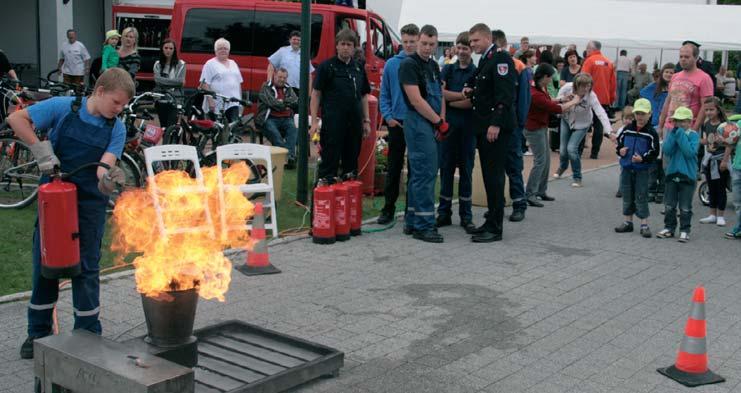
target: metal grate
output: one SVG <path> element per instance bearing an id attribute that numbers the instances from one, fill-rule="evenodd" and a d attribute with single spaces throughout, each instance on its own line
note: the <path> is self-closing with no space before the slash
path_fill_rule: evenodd
<path id="1" fill-rule="evenodd" d="M 275 391 L 280 392 L 322 376 L 336 376 L 343 364 L 344 354 L 334 349 L 239 321 L 230 321 L 200 330 L 195 333 L 198 338 L 198 365 L 194 367 L 196 384 L 196 392 L 212 392 L 231 393 Z"/>

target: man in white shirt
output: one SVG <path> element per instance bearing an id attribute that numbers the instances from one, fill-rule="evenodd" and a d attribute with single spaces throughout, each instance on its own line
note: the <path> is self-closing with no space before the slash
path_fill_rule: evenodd
<path id="1" fill-rule="evenodd" d="M 70 28 L 67 32 L 67 42 L 62 43 L 60 50 L 58 68 L 62 74 L 64 83 L 84 85 L 84 76 L 88 73 L 90 66 L 90 55 L 84 44 L 76 40 L 76 31 Z"/>
<path id="2" fill-rule="evenodd" d="M 616 64 L 617 78 L 617 94 L 618 100 L 616 109 L 621 110 L 625 106 L 629 82 L 631 75 L 631 61 L 628 59 L 626 50 L 621 50 Z"/>
<path id="3" fill-rule="evenodd" d="M 285 68 L 288 72 L 288 86 L 292 87 L 298 95 L 298 92 L 301 87 L 300 85 L 301 33 L 298 31 L 292 31 L 289 36 L 289 46 L 285 46 L 280 48 L 268 58 L 269 62 L 267 73 L 267 80 L 272 82 L 275 69 Z M 309 73 L 313 73 L 314 69 L 313 65 L 309 62 Z M 308 89 L 311 93 L 312 85 L 312 79 L 310 76 Z"/>

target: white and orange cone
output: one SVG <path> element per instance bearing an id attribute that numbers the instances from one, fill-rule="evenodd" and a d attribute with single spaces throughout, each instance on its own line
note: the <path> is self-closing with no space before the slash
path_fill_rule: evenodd
<path id="1" fill-rule="evenodd" d="M 686 386 L 691 387 L 724 382 L 725 379 L 709 370 L 706 337 L 707 333 L 705 315 L 705 289 L 699 285 L 694 292 L 691 311 L 685 327 L 685 333 L 679 349 L 675 365 L 657 369 L 658 372 Z"/>
<path id="2" fill-rule="evenodd" d="M 244 274 L 249 276 L 281 273 L 281 270 L 272 265 L 269 260 L 268 246 L 266 238 L 264 211 L 263 204 L 258 202 L 255 205 L 252 228 L 250 233 L 255 242 L 252 250 L 247 250 L 246 263 L 238 267 L 237 270 Z"/>

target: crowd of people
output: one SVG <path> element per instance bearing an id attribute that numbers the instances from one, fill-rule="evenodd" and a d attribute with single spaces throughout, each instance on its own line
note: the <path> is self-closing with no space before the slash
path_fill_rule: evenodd
<path id="1" fill-rule="evenodd" d="M 554 198 L 547 194 L 551 150 L 559 151 L 560 163 L 552 177 L 561 178 L 571 166 L 572 187 L 582 188 L 581 158 L 587 134 L 592 133 L 590 159 L 598 158 L 604 137 L 612 141 L 622 169 L 617 197 L 623 198 L 623 223 L 614 229 L 617 233 L 633 232 L 633 215 L 639 218 L 641 236 L 653 237 L 647 223 L 649 201 L 664 205 L 664 228 L 655 234 L 659 238 L 677 237 L 680 242 L 689 242 L 692 217 L 692 200 L 700 173 L 708 180 L 710 214 L 698 222 L 726 226 L 727 183 L 739 183 L 741 165 L 735 147 L 722 144 L 722 124 L 726 120 L 722 103 L 736 99 L 736 79 L 724 67 L 714 76 L 711 64 L 699 57 L 700 44 L 688 40 L 681 45 L 679 64 L 668 63 L 650 73 L 639 55 L 631 60 L 623 49 L 615 64 L 601 53 L 601 42 L 590 40 L 581 57 L 573 44 L 564 49 L 559 46 L 532 48 L 527 37 L 522 37 L 518 50 L 508 44 L 504 32 L 475 28 L 461 34 L 437 61 L 428 51 L 437 37 L 434 27 L 409 25 L 402 28 L 402 51 L 386 64 L 381 89 L 380 110 L 389 130 L 389 162 L 384 204 L 378 224 L 393 222 L 405 147 L 408 151 L 409 178 L 404 232 L 422 241 L 443 242 L 436 228 L 451 225 L 454 172 L 459 171 L 459 222 L 475 243 L 501 240 L 504 175 L 508 176 L 512 207 L 511 222 L 523 221 L 527 207 L 542 207 Z M 488 206 L 485 225 L 475 226 L 471 211 L 471 176 L 476 147 L 480 155 Z M 533 156 L 533 165 L 525 183 L 522 172 L 524 151 Z M 434 212 L 434 181 L 439 170 L 440 177 L 439 206 Z M 737 217 L 735 227 L 724 235 L 736 239 L 741 237 L 741 217 Z M 611 121 L 615 112 L 622 112 L 622 127 L 614 133 Z M 477 66 L 471 60 L 471 52 L 483 55 Z M 741 199 L 733 204 L 741 214 Z M 481 36 L 492 37 L 481 45 Z"/>

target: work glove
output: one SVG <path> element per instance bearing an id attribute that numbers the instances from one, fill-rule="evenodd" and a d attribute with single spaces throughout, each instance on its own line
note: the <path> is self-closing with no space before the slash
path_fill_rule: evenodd
<path id="1" fill-rule="evenodd" d="M 115 166 L 110 169 L 99 179 L 98 186 L 99 191 L 103 194 L 109 196 L 120 187 L 122 187 L 125 181 L 125 175 L 123 171 L 118 167 Z"/>
<path id="2" fill-rule="evenodd" d="M 52 145 L 49 140 L 37 142 L 29 146 L 32 153 L 37 162 L 40 172 L 44 175 L 49 175 L 54 173 L 55 167 L 60 166 L 60 162 L 54 153 Z"/>
<path id="3" fill-rule="evenodd" d="M 434 125 L 435 131 L 435 139 L 440 142 L 446 139 L 449 128 L 449 124 L 443 119 L 441 119 L 438 123 Z"/>

